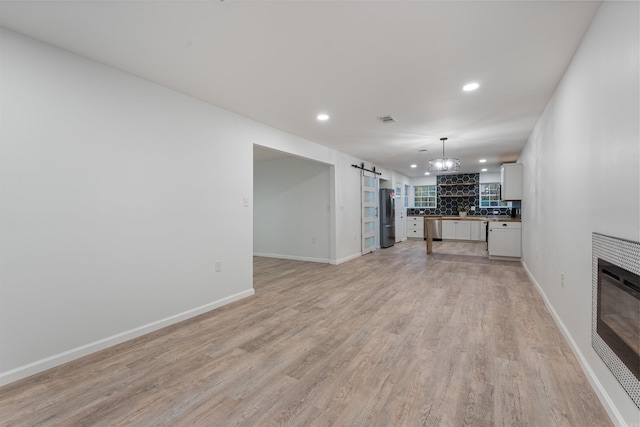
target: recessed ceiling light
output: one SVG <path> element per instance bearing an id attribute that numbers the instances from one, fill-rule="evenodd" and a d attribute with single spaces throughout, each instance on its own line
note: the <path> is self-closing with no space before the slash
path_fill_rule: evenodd
<path id="1" fill-rule="evenodd" d="M 486 163 L 487 160 L 485 159 L 481 159 L 480 158 L 479 163 Z"/>
<path id="2" fill-rule="evenodd" d="M 430 172 L 425 172 L 425 175 L 430 175 Z"/>
<path id="3" fill-rule="evenodd" d="M 479 84 L 475 82 L 471 83 L 469 83 L 464 86 L 463 85 L 463 90 L 466 91 L 473 91 L 479 88 Z"/>
<path id="4" fill-rule="evenodd" d="M 481 169 L 481 172 L 487 172 L 487 170 L 488 169 L 485 168 Z"/>
<path id="5" fill-rule="evenodd" d="M 409 167 L 414 168 L 418 167 L 417 166 L 416 164 L 413 164 Z"/>
<path id="6" fill-rule="evenodd" d="M 317 117 L 318 120 L 321 121 L 325 121 L 329 119 L 329 115 L 325 114 L 319 114 Z"/>

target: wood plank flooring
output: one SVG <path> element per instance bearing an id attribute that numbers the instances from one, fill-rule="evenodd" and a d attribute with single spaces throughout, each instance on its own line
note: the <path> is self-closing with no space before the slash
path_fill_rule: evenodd
<path id="1" fill-rule="evenodd" d="M 612 425 L 541 299 L 519 263 L 488 260 L 483 243 L 434 243 L 434 253 L 427 258 L 423 241 L 408 241 L 337 266 L 263 258 L 254 258 L 255 296 L 0 388 L 0 425 L 5 426 L 506 426 L 606 426 Z"/>

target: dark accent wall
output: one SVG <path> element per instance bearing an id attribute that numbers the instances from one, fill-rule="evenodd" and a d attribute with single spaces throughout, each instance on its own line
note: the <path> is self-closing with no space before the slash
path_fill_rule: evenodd
<path id="1" fill-rule="evenodd" d="M 452 175 L 441 175 L 437 176 L 437 186 L 438 196 L 437 205 L 441 215 L 458 215 L 458 206 L 463 205 L 472 206 L 476 206 L 476 211 L 469 211 L 467 215 L 472 215 L 476 213 L 479 202 L 479 174 L 456 174 Z M 470 183 L 475 183 L 472 185 L 467 185 Z M 464 196 L 470 194 L 473 196 Z"/>
<path id="2" fill-rule="evenodd" d="M 475 211 L 469 211 L 468 215 L 484 216 L 496 214 L 499 215 L 511 215 L 511 209 L 502 207 L 488 208 L 479 209 L 479 193 L 480 189 L 479 174 L 459 174 L 437 175 L 437 208 L 408 208 L 407 214 L 419 214 L 421 210 L 426 215 L 440 215 L 453 216 L 458 215 L 458 205 L 464 204 L 476 207 Z M 519 202 L 513 202 L 515 207 L 519 207 Z M 475 183 L 472 185 L 462 185 L 468 183 Z M 440 184 L 447 184 L 443 186 Z"/>

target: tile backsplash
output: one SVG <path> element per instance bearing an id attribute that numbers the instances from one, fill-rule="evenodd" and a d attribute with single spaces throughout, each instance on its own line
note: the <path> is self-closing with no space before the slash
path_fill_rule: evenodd
<path id="1" fill-rule="evenodd" d="M 442 175 L 437 176 L 437 208 L 407 208 L 407 214 L 430 215 L 438 215 L 453 216 L 458 215 L 458 205 L 465 204 L 471 207 L 475 205 L 475 211 L 469 211 L 468 216 L 505 215 L 511 215 L 511 208 L 501 207 L 479 208 L 479 193 L 480 187 L 479 174 L 464 174 Z M 520 208 L 520 202 L 512 202 L 514 208 Z"/>

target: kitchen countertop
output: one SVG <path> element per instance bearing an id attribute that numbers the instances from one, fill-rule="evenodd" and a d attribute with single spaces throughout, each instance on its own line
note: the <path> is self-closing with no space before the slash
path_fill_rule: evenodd
<path id="1" fill-rule="evenodd" d="M 428 219 L 456 220 L 469 221 L 488 221 L 511 222 L 521 222 L 521 218 L 513 218 L 509 216 L 491 216 L 493 215 L 485 216 L 479 216 L 467 215 L 466 217 L 462 218 L 458 216 L 449 216 L 427 215 L 408 215 L 408 217 L 422 217 Z"/>

